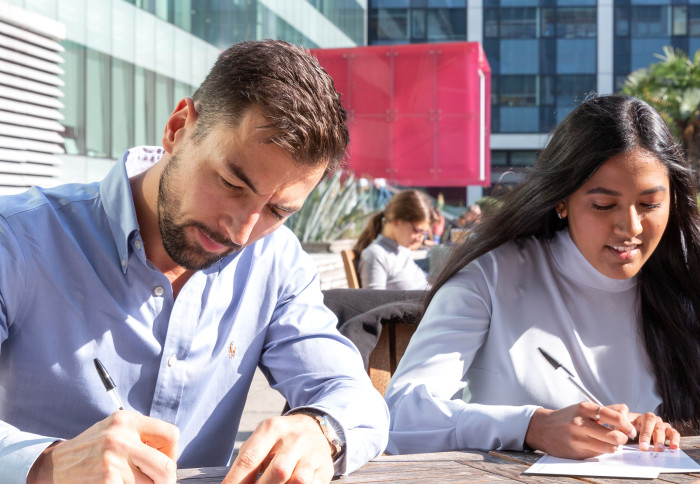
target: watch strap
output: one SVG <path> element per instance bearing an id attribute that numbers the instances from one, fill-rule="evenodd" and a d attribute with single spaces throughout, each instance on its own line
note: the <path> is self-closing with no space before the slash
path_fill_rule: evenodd
<path id="1" fill-rule="evenodd" d="M 324 436 L 328 442 L 332 450 L 331 452 L 331 456 L 334 461 L 338 459 L 342 454 L 344 450 L 344 446 L 339 437 L 332 424 L 325 414 L 304 410 L 293 411 L 289 414 L 299 414 L 306 415 L 314 419 L 319 426 Z"/>

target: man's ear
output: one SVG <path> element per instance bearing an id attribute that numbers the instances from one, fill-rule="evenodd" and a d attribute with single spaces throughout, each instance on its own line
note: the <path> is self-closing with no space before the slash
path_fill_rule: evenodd
<path id="1" fill-rule="evenodd" d="M 165 151 L 172 154 L 177 143 L 182 140 L 186 132 L 193 132 L 197 117 L 197 112 L 195 108 L 194 101 L 189 97 L 185 97 L 179 101 L 166 123 L 162 139 L 162 145 Z"/>

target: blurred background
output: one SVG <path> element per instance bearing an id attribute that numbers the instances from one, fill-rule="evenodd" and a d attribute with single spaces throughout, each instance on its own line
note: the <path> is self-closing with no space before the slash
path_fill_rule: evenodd
<path id="1" fill-rule="evenodd" d="M 275 38 L 310 47 L 334 77 L 348 109 L 353 142 L 345 170 L 311 197 L 313 214 L 301 214 L 289 223 L 305 241 L 354 237 L 358 221 L 385 201 L 382 190 L 393 192 L 406 186 L 422 188 L 435 199 L 441 195 L 443 213 L 451 221 L 472 204 L 496 198 L 519 180 L 535 160 L 551 128 L 591 93 L 606 94 L 620 90 L 632 71 L 658 63 L 665 47 L 692 55 L 700 48 L 700 0 L 0 0 L 0 194 L 18 193 L 30 186 L 99 180 L 129 146 L 159 144 L 164 123 L 178 100 L 193 93 L 222 49 L 240 40 Z M 335 206 L 332 218 L 322 207 Z"/>

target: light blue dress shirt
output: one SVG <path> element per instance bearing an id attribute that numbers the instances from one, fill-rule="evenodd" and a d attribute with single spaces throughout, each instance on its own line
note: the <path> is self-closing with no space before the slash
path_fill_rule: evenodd
<path id="1" fill-rule="evenodd" d="M 30 190 L 20 195 L 0 198 L 0 483 L 21 483 L 39 453 L 56 438 L 72 438 L 116 410 L 96 372 L 92 359 L 99 356 L 115 381 L 117 389 L 129 409 L 175 424 L 180 430 L 178 467 L 226 465 L 233 451 L 236 433 L 251 380 L 258 364 L 270 382 L 294 407 L 307 406 L 323 411 L 339 424 L 346 441 L 346 457 L 336 464 L 336 473 L 350 472 L 380 453 L 387 443 L 388 413 L 381 396 L 373 389 L 356 348 L 335 330 L 336 318 L 323 304 L 315 264 L 302 250 L 295 236 L 284 227 L 191 277 L 174 300 L 169 280 L 145 257 L 124 164 L 128 152 L 101 183 Z"/>

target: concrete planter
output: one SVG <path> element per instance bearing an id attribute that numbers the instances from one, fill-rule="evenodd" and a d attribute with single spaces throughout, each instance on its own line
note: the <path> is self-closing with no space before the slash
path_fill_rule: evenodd
<path id="1" fill-rule="evenodd" d="M 352 248 L 357 240 L 354 239 L 342 239 L 323 242 L 303 242 L 301 245 L 305 252 L 310 253 L 339 253 L 343 250 Z"/>

